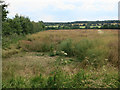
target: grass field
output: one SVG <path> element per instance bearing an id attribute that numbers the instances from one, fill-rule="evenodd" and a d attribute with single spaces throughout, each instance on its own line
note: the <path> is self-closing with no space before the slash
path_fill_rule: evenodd
<path id="1" fill-rule="evenodd" d="M 30 35 L 27 35 L 25 39 L 23 40 L 18 41 L 16 44 L 12 44 L 8 49 L 3 50 L 3 67 L 2 71 L 3 85 L 1 85 L 5 88 L 15 88 L 13 87 L 22 88 L 75 88 L 117 88 L 120 83 L 119 81 L 118 72 L 118 30 L 86 30 L 82 29 L 84 30 L 53 30 L 45 31 Z"/>

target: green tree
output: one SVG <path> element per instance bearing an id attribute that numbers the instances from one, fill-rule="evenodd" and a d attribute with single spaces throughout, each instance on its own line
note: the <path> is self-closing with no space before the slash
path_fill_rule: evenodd
<path id="1" fill-rule="evenodd" d="M 39 25 L 40 29 L 40 30 L 44 30 L 45 29 L 45 25 L 44 25 L 43 21 L 40 21 L 38 22 L 40 26 Z"/>
<path id="2" fill-rule="evenodd" d="M 17 16 L 20 20 L 20 21 L 22 28 L 22 33 L 24 34 L 33 33 L 33 25 L 29 18 L 27 17 L 21 16 Z"/>
<path id="3" fill-rule="evenodd" d="M 45 26 L 43 22 L 42 21 L 36 22 L 33 21 L 32 23 L 33 25 L 33 32 L 37 32 L 45 30 Z"/>
<path id="4" fill-rule="evenodd" d="M 13 34 L 11 33 L 12 29 L 10 26 L 10 23 L 6 22 L 3 22 L 2 28 L 3 26 L 2 34 L 6 36 Z"/>
<path id="5" fill-rule="evenodd" d="M 7 9 L 6 9 L 8 6 L 4 1 L 0 0 L 0 4 L 2 5 L 2 21 L 5 21 L 7 18 L 7 14 L 9 13 Z M 0 13 L 1 13 L 1 12 L 0 11 Z"/>

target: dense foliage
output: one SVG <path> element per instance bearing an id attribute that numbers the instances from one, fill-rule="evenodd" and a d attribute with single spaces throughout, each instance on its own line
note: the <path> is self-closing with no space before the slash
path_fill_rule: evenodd
<path id="1" fill-rule="evenodd" d="M 5 2 L 0 0 L 0 2 L 2 6 L 2 21 L 3 31 L 2 29 L 3 36 L 8 36 L 14 34 L 19 34 L 17 35 L 24 34 L 24 35 L 27 34 L 38 32 L 42 30 L 44 30 L 44 25 L 42 21 L 36 22 L 34 22 L 30 21 L 29 17 L 21 16 L 20 17 L 17 13 L 13 19 L 8 18 L 7 15 L 9 13 L 6 8 L 9 6 L 5 3 Z"/>
<path id="2" fill-rule="evenodd" d="M 21 16 L 20 17 L 17 13 L 14 18 L 11 18 L 13 19 L 7 17 L 8 12 L 9 13 L 6 8 L 9 6 L 3 1 L 0 1 L 1 4 L 2 2 L 2 36 L 3 38 L 2 43 L 3 41 L 2 45 L 4 49 L 5 48 L 9 46 L 10 44 L 15 42 L 19 40 L 19 39 L 23 39 L 23 35 L 24 37 L 25 35 L 35 33 L 46 29 L 43 28 L 45 28 L 44 23 L 42 21 L 36 22 L 30 20 L 29 17 Z"/>
<path id="3" fill-rule="evenodd" d="M 27 17 L 16 15 L 15 16 L 13 19 L 7 18 L 3 23 L 3 35 L 13 35 L 11 34 L 15 33 L 19 35 L 22 34 L 26 35 L 24 34 L 29 34 L 33 33 L 38 32 L 44 29 L 44 25 L 43 22 L 39 22 L 35 23 L 36 22 L 31 22 L 29 18 Z"/>
<path id="4" fill-rule="evenodd" d="M 5 3 L 5 2 L 0 0 L 0 4 L 2 5 L 2 21 L 5 21 L 7 17 L 8 12 L 9 13 L 6 9 L 8 5 L 6 4 Z"/>
<path id="5" fill-rule="evenodd" d="M 32 23 L 28 17 L 27 17 L 16 15 L 15 16 L 13 19 L 7 18 L 3 23 L 2 35 L 3 37 L 3 44 L 2 42 L 3 48 L 4 48 L 8 47 L 11 43 L 15 43 L 17 41 L 21 39 L 23 39 L 23 38 L 25 35 L 34 33 L 44 30 L 44 25 L 42 21 L 38 22 L 33 22 L 32 20 Z"/>
<path id="6" fill-rule="evenodd" d="M 55 23 L 49 22 L 50 23 L 46 22 L 45 23 L 46 29 L 48 30 L 53 29 L 51 30 L 55 30 L 59 29 L 57 30 L 62 29 L 119 29 L 120 27 L 119 22 L 120 24 L 120 21 L 116 20 L 110 20 L 108 21 L 83 21 L 69 22 L 61 23 L 57 22 L 59 23 Z"/>

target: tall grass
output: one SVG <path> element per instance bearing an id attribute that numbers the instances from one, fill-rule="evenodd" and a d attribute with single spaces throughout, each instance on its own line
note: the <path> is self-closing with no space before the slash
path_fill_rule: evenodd
<path id="1" fill-rule="evenodd" d="M 93 74 L 88 74 L 83 70 L 81 69 L 79 72 L 73 75 L 69 75 L 65 73 L 60 70 L 54 70 L 56 71 L 52 72 L 52 75 L 47 77 L 42 76 L 41 73 L 38 77 L 37 75 L 31 78 L 27 79 L 23 77 L 13 77 L 10 79 L 6 81 L 8 82 L 3 82 L 3 88 L 117 88 L 119 84 L 118 77 L 115 76 L 117 75 L 113 75 L 104 73 L 104 77 L 104 78 L 100 78 L 102 77 L 103 77 L 101 74 L 100 77 L 99 75 L 100 79 L 97 78 L 95 81 L 95 77 L 92 77 L 96 74 L 92 75 Z"/>
<path id="2" fill-rule="evenodd" d="M 67 54 L 65 55 L 69 57 L 74 57 L 78 59 L 78 60 L 82 62 L 85 58 L 89 58 L 89 62 L 91 63 L 96 62 L 96 66 L 102 65 L 104 63 L 105 59 L 111 59 L 108 61 L 112 61 L 113 63 L 114 59 L 117 59 L 117 54 L 112 53 L 116 50 L 117 46 L 111 46 L 110 42 L 114 42 L 114 40 L 117 44 L 117 37 L 114 35 L 117 35 L 116 31 L 110 32 L 112 31 L 104 31 L 104 33 L 102 34 L 100 34 L 95 31 L 89 30 L 91 31 L 83 31 L 85 30 L 77 31 L 79 30 L 73 31 L 65 31 L 67 30 L 63 31 L 61 30 L 59 31 L 51 31 L 41 32 L 37 34 L 33 34 L 32 36 L 28 36 L 28 39 L 26 41 L 22 41 L 20 42 L 20 46 L 23 50 L 28 51 L 45 52 L 50 52 L 52 53 L 51 56 L 53 55 L 53 51 L 60 52 L 62 51 Z M 118 60 L 115 60 L 116 61 L 115 63 L 116 65 Z M 61 55 L 59 52 L 58 55 Z M 34 41 L 33 39 L 34 37 Z M 111 48 L 113 49 L 110 49 Z"/>
<path id="3" fill-rule="evenodd" d="M 65 51 L 63 52 L 67 53 L 68 56 L 74 56 L 73 49 L 72 40 L 70 39 L 69 39 L 62 41 L 59 45 L 58 50 L 61 51 Z"/>
<path id="4" fill-rule="evenodd" d="M 117 88 L 120 83 L 118 79 L 118 74 L 116 66 L 118 66 L 118 39 L 117 32 L 116 30 L 112 31 L 107 30 L 102 31 L 105 33 L 100 34 L 96 31 L 92 30 L 64 30 L 54 31 L 50 30 L 52 31 L 45 31 L 27 36 L 24 40 L 20 40 L 16 45 L 15 43 L 14 49 L 15 50 L 11 51 L 12 47 L 9 52 L 7 49 L 6 52 L 2 54 L 6 57 L 7 56 L 11 57 L 12 54 L 13 53 L 17 53 L 21 51 L 29 52 L 27 57 L 23 52 L 23 56 L 9 58 L 11 59 L 9 61 L 7 57 L 6 60 L 3 60 L 3 88 Z M 57 56 L 55 57 L 48 57 L 50 56 Z M 47 53 L 49 56 L 44 55 Z"/>
<path id="5" fill-rule="evenodd" d="M 13 34 L 9 36 L 2 36 L 2 57 L 4 58 L 8 58 L 15 54 L 19 53 L 21 51 L 19 47 L 17 45 L 18 41 L 21 40 L 25 39 L 25 35 L 21 35 Z"/>
<path id="6" fill-rule="evenodd" d="M 2 36 L 2 48 L 4 49 L 11 48 L 10 44 L 11 45 L 12 44 L 16 44 L 19 40 L 23 40 L 25 37 L 25 35 L 21 35 L 13 34 L 9 36 Z"/>

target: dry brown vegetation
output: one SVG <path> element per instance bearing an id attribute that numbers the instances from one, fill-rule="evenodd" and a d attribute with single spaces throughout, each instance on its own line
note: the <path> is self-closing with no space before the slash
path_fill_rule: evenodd
<path id="1" fill-rule="evenodd" d="M 27 35 L 27 40 L 21 41 L 20 42 L 20 48 L 21 46 L 23 50 L 28 51 L 34 51 L 43 52 L 56 51 L 60 48 L 64 47 L 65 46 L 59 45 L 66 40 L 70 39 L 72 42 L 71 46 L 70 48 L 74 49 L 76 45 L 77 45 L 82 39 L 84 44 L 84 40 L 88 40 L 91 44 L 93 44 L 91 48 L 91 50 L 94 49 L 99 51 L 100 52 L 104 51 L 103 52 L 103 53 L 106 52 L 108 56 L 107 57 L 111 63 L 115 63 L 116 67 L 117 66 L 118 60 L 118 31 L 116 30 L 103 30 L 103 33 L 99 33 L 98 30 L 48 30 L 50 31 L 39 32 L 39 33 L 28 36 Z M 75 48 L 73 51 L 74 54 L 76 53 L 76 52 Z M 81 45 L 79 47 L 83 48 L 81 46 Z M 65 48 L 67 49 L 66 46 Z M 88 42 L 87 44 L 89 44 Z M 72 55 L 74 56 L 76 55 L 74 55 Z"/>
<path id="2" fill-rule="evenodd" d="M 16 77 L 20 76 L 28 79 L 28 83 L 30 78 L 34 78 L 34 76 L 39 76 L 41 73 L 45 79 L 46 78 L 48 77 L 48 81 L 51 75 L 54 75 L 50 72 L 53 72 L 58 69 L 65 73 L 67 73 L 69 78 L 71 78 L 70 80 L 73 80 L 75 84 L 77 81 L 73 79 L 71 77 L 78 74 L 82 68 L 85 71 L 86 75 L 89 75 L 89 77 L 86 76 L 86 79 L 81 81 L 86 82 L 90 82 L 90 84 L 84 84 L 87 86 L 74 86 L 77 87 L 106 87 L 110 88 L 111 87 L 117 87 L 117 85 L 118 81 L 116 81 L 118 77 L 118 67 L 117 69 L 118 63 L 118 30 L 102 30 L 102 33 L 99 33 L 98 30 L 48 30 L 50 31 L 45 31 L 30 35 L 27 36 L 25 40 L 22 40 L 17 43 L 14 47 L 11 47 L 11 49 L 14 48 L 14 49 L 19 51 L 17 55 L 10 56 L 15 53 L 11 53 L 9 56 L 10 51 L 6 50 L 4 51 L 3 55 L 6 56 L 3 60 L 3 75 L 4 83 L 5 87 L 10 86 L 8 81 L 12 79 L 13 81 Z M 68 81 L 65 82 L 68 83 L 63 85 L 73 86 L 72 85 L 72 84 L 69 85 Z M 67 80 L 65 78 L 61 77 L 59 77 L 59 78 Z M 29 88 L 31 84 L 27 83 Z M 64 86 L 58 85 L 58 86 L 62 87 Z M 7 59 L 7 55 L 10 57 L 8 58 Z M 17 81 L 13 82 L 16 83 Z"/>

